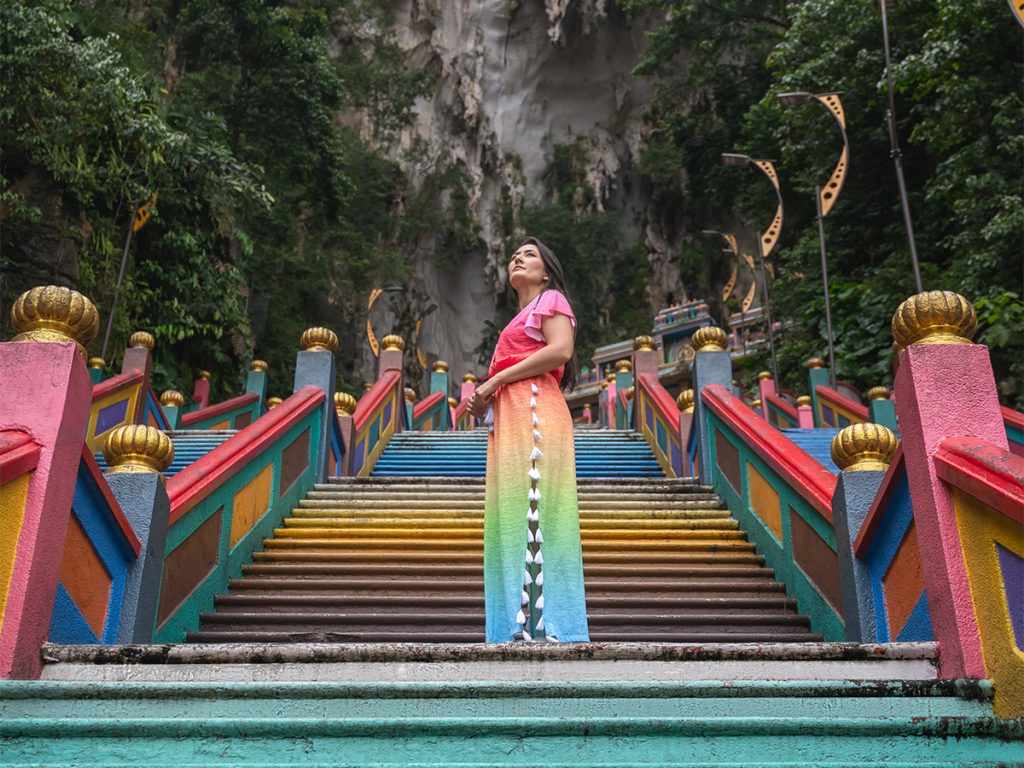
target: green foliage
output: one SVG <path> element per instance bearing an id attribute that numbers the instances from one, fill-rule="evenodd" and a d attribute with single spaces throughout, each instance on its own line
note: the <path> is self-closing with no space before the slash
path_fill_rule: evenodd
<path id="1" fill-rule="evenodd" d="M 634 2 L 634 10 L 655 5 L 673 11 L 672 19 L 654 34 L 640 71 L 660 77 L 651 113 L 654 136 L 645 160 L 661 222 L 671 233 L 726 228 L 732 217 L 721 212 L 735 209 L 751 229 L 763 227 L 775 205 L 771 187 L 757 171 L 720 167 L 718 152 L 735 150 L 757 157 L 777 157 L 787 211 L 782 239 L 774 257 L 773 314 L 787 324 L 778 344 L 781 373 L 803 380 L 802 360 L 826 352 L 819 245 L 813 191 L 829 177 L 842 145 L 835 121 L 817 104 L 783 109 L 776 96 L 785 91 L 842 92 L 851 151 L 849 179 L 825 225 L 838 376 L 864 388 L 891 381 L 889 320 L 897 305 L 915 290 L 885 121 L 887 98 L 880 15 L 876 3 L 821 0 L 782 3 L 765 0 Z M 1019 160 L 1024 144 L 1024 117 L 1019 88 L 1024 75 L 1021 35 L 1007 6 L 981 0 L 907 0 L 889 13 L 897 119 L 925 289 L 956 290 L 984 309 L 979 340 L 990 344 L 1003 402 L 1022 408 L 1020 322 L 1021 255 L 1024 251 L 1024 209 L 1020 193 Z M 682 256 L 683 276 L 709 296 L 716 276 L 698 266 L 700 247 L 694 244 Z"/>

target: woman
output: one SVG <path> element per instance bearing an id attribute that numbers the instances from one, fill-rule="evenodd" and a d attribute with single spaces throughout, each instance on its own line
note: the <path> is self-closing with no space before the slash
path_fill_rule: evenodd
<path id="1" fill-rule="evenodd" d="M 566 294 L 561 266 L 552 252 L 535 238 L 527 238 L 513 255 L 508 266 L 510 284 L 518 296 L 520 311 L 501 333 L 490 366 L 488 379 L 478 387 L 469 404 L 472 413 L 489 421 L 485 507 L 484 562 L 487 642 L 504 642 L 516 639 L 576 642 L 589 641 L 583 583 L 572 422 L 561 390 L 574 387 L 578 371 L 573 358 L 575 319 Z"/>

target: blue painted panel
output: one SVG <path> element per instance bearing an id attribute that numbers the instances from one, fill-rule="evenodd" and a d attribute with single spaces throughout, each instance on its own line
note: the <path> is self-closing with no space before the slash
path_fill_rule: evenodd
<path id="1" fill-rule="evenodd" d="M 127 414 L 127 409 L 129 400 L 127 394 L 124 399 L 103 407 L 97 414 L 96 425 L 94 434 L 99 435 L 108 430 L 124 422 Z"/>
<path id="2" fill-rule="evenodd" d="M 934 640 L 926 592 L 922 592 L 921 597 L 895 640 L 899 642 L 918 642 Z"/>
<path id="3" fill-rule="evenodd" d="M 100 642 L 92 630 L 70 595 L 62 584 L 58 583 L 53 612 L 48 636 L 50 642 L 73 644 L 95 644 Z"/>
<path id="4" fill-rule="evenodd" d="M 1024 650 L 1024 560 L 1015 553 L 996 542 L 996 549 L 1003 583 L 1007 600 L 1008 611 L 1015 639 L 1018 649 Z"/>
<path id="5" fill-rule="evenodd" d="M 168 422 L 162 408 L 156 399 L 151 388 L 146 387 L 144 394 L 144 410 L 142 420 L 142 424 L 149 424 L 151 416 L 159 429 L 166 431 L 170 429 Z"/>

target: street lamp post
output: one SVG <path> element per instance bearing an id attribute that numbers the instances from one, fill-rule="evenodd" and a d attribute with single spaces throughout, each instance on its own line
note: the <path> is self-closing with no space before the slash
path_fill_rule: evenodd
<path id="1" fill-rule="evenodd" d="M 781 93 L 778 98 L 783 106 L 794 106 L 816 101 L 825 106 L 837 121 L 843 138 L 843 148 L 840 158 L 824 188 L 817 186 L 815 190 L 825 308 L 830 384 L 834 389 L 836 383 L 834 340 L 830 301 L 830 287 L 828 274 L 824 227 L 824 220 L 834 204 L 843 186 L 848 171 L 849 153 L 849 144 L 846 128 L 845 113 L 838 93 L 813 94 L 806 92 Z"/>
<path id="2" fill-rule="evenodd" d="M 778 177 L 772 160 L 756 159 L 744 154 L 732 153 L 721 153 L 722 160 L 726 165 L 739 166 L 754 165 L 769 178 L 777 197 L 778 205 L 773 219 L 766 232 L 757 231 L 758 256 L 762 283 L 764 309 L 767 325 L 773 377 L 777 392 L 779 387 L 779 379 L 767 277 L 764 259 L 774 250 L 780 236 L 783 219 L 783 202 Z"/>
<path id="3" fill-rule="evenodd" d="M 903 171 L 902 154 L 898 139 L 895 118 L 894 93 L 891 71 L 891 62 L 887 15 L 887 9 L 897 6 L 897 0 L 878 0 L 881 13 L 886 73 L 888 103 L 886 118 L 890 141 L 890 152 L 896 172 L 902 211 L 908 242 L 917 292 L 922 293 L 923 289 L 915 238 Z"/>

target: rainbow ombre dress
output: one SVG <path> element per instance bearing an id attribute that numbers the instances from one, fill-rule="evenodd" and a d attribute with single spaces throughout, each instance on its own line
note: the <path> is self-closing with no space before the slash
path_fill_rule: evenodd
<path id="1" fill-rule="evenodd" d="M 589 641 L 584 593 L 572 421 L 559 385 L 562 367 L 547 373 L 500 387 L 492 398 L 493 422 L 488 440 L 485 509 L 484 558 L 486 618 L 486 641 L 505 642 L 518 638 L 572 642 Z M 520 361 L 546 345 L 541 329 L 542 319 L 560 312 L 575 322 L 569 303 L 560 292 L 548 289 L 523 310 L 502 330 L 490 367 L 490 376 Z"/>

